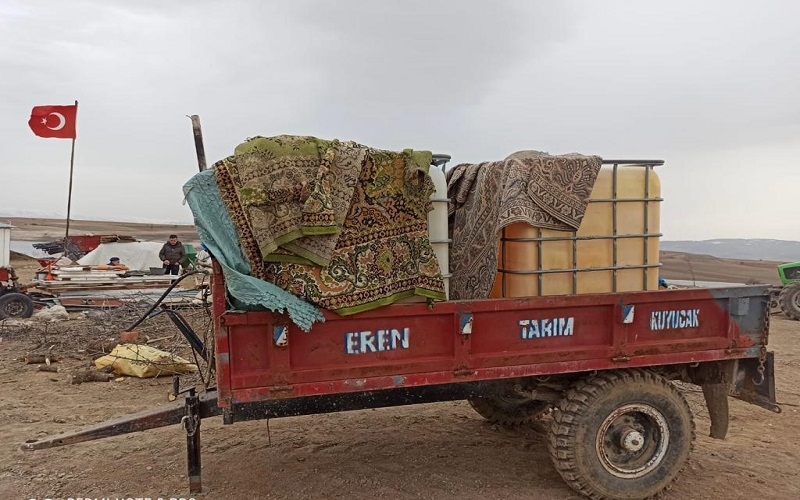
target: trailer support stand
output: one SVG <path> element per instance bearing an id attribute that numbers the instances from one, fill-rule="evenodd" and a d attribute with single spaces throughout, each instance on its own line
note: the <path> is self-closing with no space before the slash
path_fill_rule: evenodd
<path id="1" fill-rule="evenodd" d="M 187 473 L 189 480 L 189 487 L 190 493 L 200 493 L 202 490 L 200 425 L 201 426 L 200 403 L 199 398 L 195 393 L 194 389 L 190 389 L 189 393 L 185 399 L 185 404 L 186 414 L 181 421 L 186 432 L 187 440 Z"/>
<path id="2" fill-rule="evenodd" d="M 717 439 L 725 439 L 729 426 L 729 415 L 728 392 L 729 384 L 721 383 L 705 383 L 701 386 L 711 422 L 710 437 Z"/>

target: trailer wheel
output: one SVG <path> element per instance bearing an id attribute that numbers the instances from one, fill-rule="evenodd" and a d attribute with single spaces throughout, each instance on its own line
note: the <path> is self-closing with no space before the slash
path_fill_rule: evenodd
<path id="1" fill-rule="evenodd" d="M 694 443 L 695 429 L 691 411 L 683 395 L 665 378 L 644 370 L 625 370 L 598 374 L 577 382 L 569 391 L 555 411 L 548 444 L 552 461 L 562 478 L 575 490 L 593 499 L 648 499 L 669 487 L 687 461 Z"/>
<path id="2" fill-rule="evenodd" d="M 481 398 L 474 398 L 467 400 L 475 411 L 489 422 L 507 426 L 517 426 L 532 422 L 546 414 L 551 410 L 551 403 L 511 396 L 492 396 Z"/>
<path id="3" fill-rule="evenodd" d="M 800 282 L 796 282 L 788 285 L 781 290 L 779 297 L 780 308 L 787 317 L 793 320 L 800 320 Z"/>
<path id="4" fill-rule="evenodd" d="M 0 319 L 17 318 L 28 318 L 32 316 L 34 308 L 34 304 L 31 298 L 26 295 L 19 293 L 8 293 L 0 296 Z"/>

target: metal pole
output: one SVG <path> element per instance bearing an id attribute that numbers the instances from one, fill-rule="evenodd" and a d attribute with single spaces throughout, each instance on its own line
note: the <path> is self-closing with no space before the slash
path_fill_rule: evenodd
<path id="1" fill-rule="evenodd" d="M 70 161 L 69 186 L 68 189 L 68 199 L 66 220 L 65 237 L 64 243 L 65 255 L 66 253 L 68 244 L 71 207 L 71 201 L 73 180 L 74 158 L 76 137 L 73 137 L 72 142 Z M 77 121 L 77 113 L 78 101 L 74 100 L 76 109 L 75 116 L 76 123 Z"/>
<path id="2" fill-rule="evenodd" d="M 205 153 L 200 122 L 198 115 L 191 115 L 190 118 L 192 123 L 196 152 L 198 161 L 199 171 L 201 172 L 207 169 Z"/>
<path id="3" fill-rule="evenodd" d="M 183 423 L 187 438 L 187 473 L 189 480 L 189 487 L 190 493 L 202 493 L 202 488 L 200 438 L 200 430 L 201 420 L 199 398 L 195 393 L 194 389 L 190 389 L 188 394 L 185 399 L 186 414 Z"/>

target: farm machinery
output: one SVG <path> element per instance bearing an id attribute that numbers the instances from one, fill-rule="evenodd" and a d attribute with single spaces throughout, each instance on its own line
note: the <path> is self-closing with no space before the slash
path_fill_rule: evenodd
<path id="1" fill-rule="evenodd" d="M 20 285 L 19 278 L 15 271 L 11 265 L 10 254 L 10 230 L 12 226 L 0 222 L 0 320 L 11 318 L 26 318 L 32 316 L 34 309 L 34 303 L 31 297 L 27 295 L 24 287 Z"/>
<path id="2" fill-rule="evenodd" d="M 778 266 L 778 274 L 782 285 L 771 290 L 771 307 L 778 309 L 789 318 L 795 320 L 800 320 L 800 262 L 795 262 L 791 263 L 786 263 Z"/>
<path id="3" fill-rule="evenodd" d="M 19 280 L 17 275 L 12 267 L 7 266 L 5 267 L 0 267 L 0 320 L 11 318 L 26 318 L 32 316 L 34 309 L 34 303 L 32 298 L 26 294 L 24 288 L 19 284 Z"/>

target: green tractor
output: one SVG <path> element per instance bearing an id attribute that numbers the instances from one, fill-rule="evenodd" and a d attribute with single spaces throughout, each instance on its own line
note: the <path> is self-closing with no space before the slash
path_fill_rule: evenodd
<path id="1" fill-rule="evenodd" d="M 793 320 L 800 320 L 800 262 L 782 264 L 778 266 L 778 272 L 781 282 L 781 287 L 775 290 L 773 297 L 774 304 L 780 308 L 784 315 Z"/>

